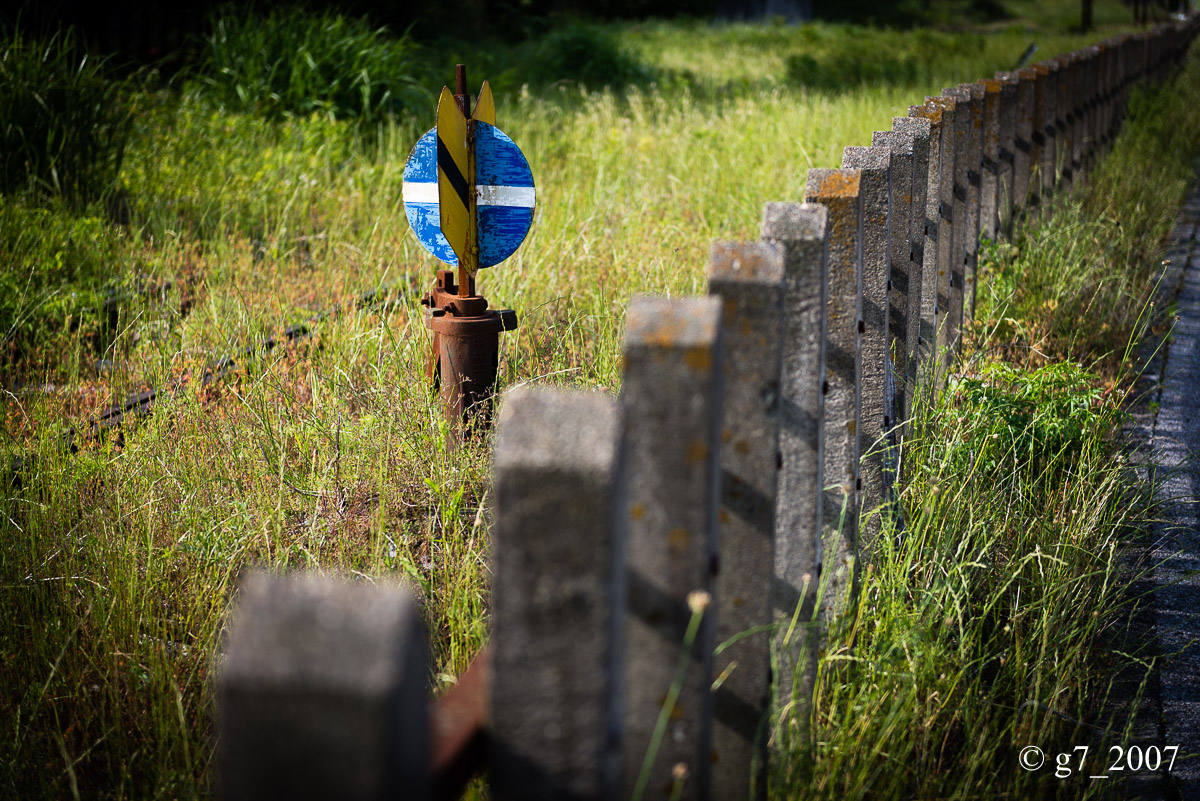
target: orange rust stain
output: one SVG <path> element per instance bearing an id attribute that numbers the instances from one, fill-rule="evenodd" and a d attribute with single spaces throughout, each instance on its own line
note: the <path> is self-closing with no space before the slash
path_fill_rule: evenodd
<path id="1" fill-rule="evenodd" d="M 696 439 L 692 439 L 687 446 L 686 455 L 688 464 L 697 464 L 702 462 L 707 458 L 709 451 L 708 444 L 702 440 Z"/>
<path id="2" fill-rule="evenodd" d="M 1002 80 L 993 78 L 994 79 L 983 79 L 981 82 L 985 88 L 985 92 L 992 93 L 999 92 L 1002 90 L 1003 82 Z"/>
<path id="3" fill-rule="evenodd" d="M 721 441 L 725 443 L 730 442 L 732 438 L 732 432 L 728 429 L 723 429 L 721 433 Z"/>
<path id="4" fill-rule="evenodd" d="M 720 524 L 728 524 L 731 520 L 731 518 L 727 511 L 723 508 L 720 508 L 718 515 Z"/>
<path id="5" fill-rule="evenodd" d="M 643 505 L 639 504 L 634 504 L 630 510 L 630 515 L 634 520 L 639 520 L 645 515 L 645 509 Z"/>
<path id="6" fill-rule="evenodd" d="M 738 454 L 747 455 L 750 451 L 750 445 L 744 440 L 738 440 L 734 445 L 734 449 Z"/>
<path id="7" fill-rule="evenodd" d="M 667 535 L 668 544 L 672 549 L 681 550 L 687 547 L 691 539 L 691 535 L 689 531 L 684 528 L 677 527 L 669 531 Z"/>
<path id="8" fill-rule="evenodd" d="M 682 705 L 677 704 L 672 710 L 669 718 L 674 721 L 682 721 L 685 717 L 685 713 Z"/>
<path id="9" fill-rule="evenodd" d="M 712 354 L 710 350 L 704 347 L 691 347 L 686 350 L 684 356 L 684 361 L 687 366 L 694 370 L 701 371 L 706 371 L 712 368 Z"/>
<path id="10" fill-rule="evenodd" d="M 743 605 L 744 600 L 741 596 L 737 596 L 732 599 L 732 604 L 735 608 Z"/>
<path id="11" fill-rule="evenodd" d="M 902 199 L 905 204 L 912 204 L 912 198 L 911 194 L 902 194 Z"/>

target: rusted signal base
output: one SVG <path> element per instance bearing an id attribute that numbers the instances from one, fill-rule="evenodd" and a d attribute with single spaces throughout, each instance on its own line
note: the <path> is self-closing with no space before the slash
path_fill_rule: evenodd
<path id="1" fill-rule="evenodd" d="M 444 695 L 433 703 L 430 709 L 431 742 L 430 767 L 434 801 L 454 801 L 460 797 L 470 780 L 483 771 L 487 742 L 489 699 L 491 680 L 491 666 L 490 651 L 483 649 L 455 685 Z"/>
<path id="2" fill-rule="evenodd" d="M 433 348 L 427 367 L 427 376 L 440 386 L 440 393 L 452 432 L 451 441 L 467 439 L 486 430 L 490 423 L 498 371 L 499 333 L 517 328 L 517 316 L 514 310 L 489 310 L 487 299 L 475 294 L 474 280 L 470 279 L 466 295 L 459 295 L 452 270 L 438 270 L 435 286 L 421 301 L 430 311 L 426 322 L 433 333 Z"/>

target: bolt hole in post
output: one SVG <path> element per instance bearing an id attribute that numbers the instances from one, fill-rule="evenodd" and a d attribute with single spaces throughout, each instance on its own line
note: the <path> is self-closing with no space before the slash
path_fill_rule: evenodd
<path id="1" fill-rule="evenodd" d="M 426 374 L 439 389 L 450 430 L 447 445 L 451 448 L 487 430 L 491 423 L 499 360 L 499 333 L 517 328 L 516 311 L 490 308 L 487 299 L 476 292 L 476 272 L 504 261 L 521 245 L 532 223 L 535 193 L 531 170 L 519 148 L 495 124 L 495 104 L 488 82 L 483 83 L 472 110 L 469 101 L 465 64 L 456 66 L 455 93 L 444 87 L 438 103 L 437 126 L 418 139 L 405 166 L 403 188 L 406 216 L 419 242 L 436 258 L 455 269 L 439 269 L 433 286 L 421 301 L 427 308 L 426 324 L 433 334 Z"/>

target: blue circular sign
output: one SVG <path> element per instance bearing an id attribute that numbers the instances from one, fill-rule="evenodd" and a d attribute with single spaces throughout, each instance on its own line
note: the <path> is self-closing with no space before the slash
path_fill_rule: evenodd
<path id="1" fill-rule="evenodd" d="M 493 125 L 476 120 L 475 135 L 477 230 L 480 268 L 490 267 L 510 257 L 522 243 L 532 223 L 535 200 L 535 191 L 532 173 L 524 156 L 508 136 Z M 435 257 L 451 266 L 457 266 L 458 259 L 441 231 L 437 176 L 436 128 L 425 133 L 414 146 L 404 170 L 402 194 L 408 221 L 419 242 Z"/>

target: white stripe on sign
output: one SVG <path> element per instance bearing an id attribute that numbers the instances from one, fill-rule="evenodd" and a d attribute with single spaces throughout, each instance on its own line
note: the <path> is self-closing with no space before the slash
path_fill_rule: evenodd
<path id="1" fill-rule="evenodd" d="M 500 206 L 533 208 L 535 204 L 535 187 L 499 186 L 476 186 L 477 200 L 478 205 L 489 206 Z"/>
<path id="2" fill-rule="evenodd" d="M 495 186 L 476 186 L 477 204 L 481 206 L 499 206 L 533 208 L 535 204 L 535 187 Z M 437 183 L 415 182 L 402 182 L 402 196 L 405 203 L 416 203 L 437 204 L 439 200 L 438 187 Z"/>

